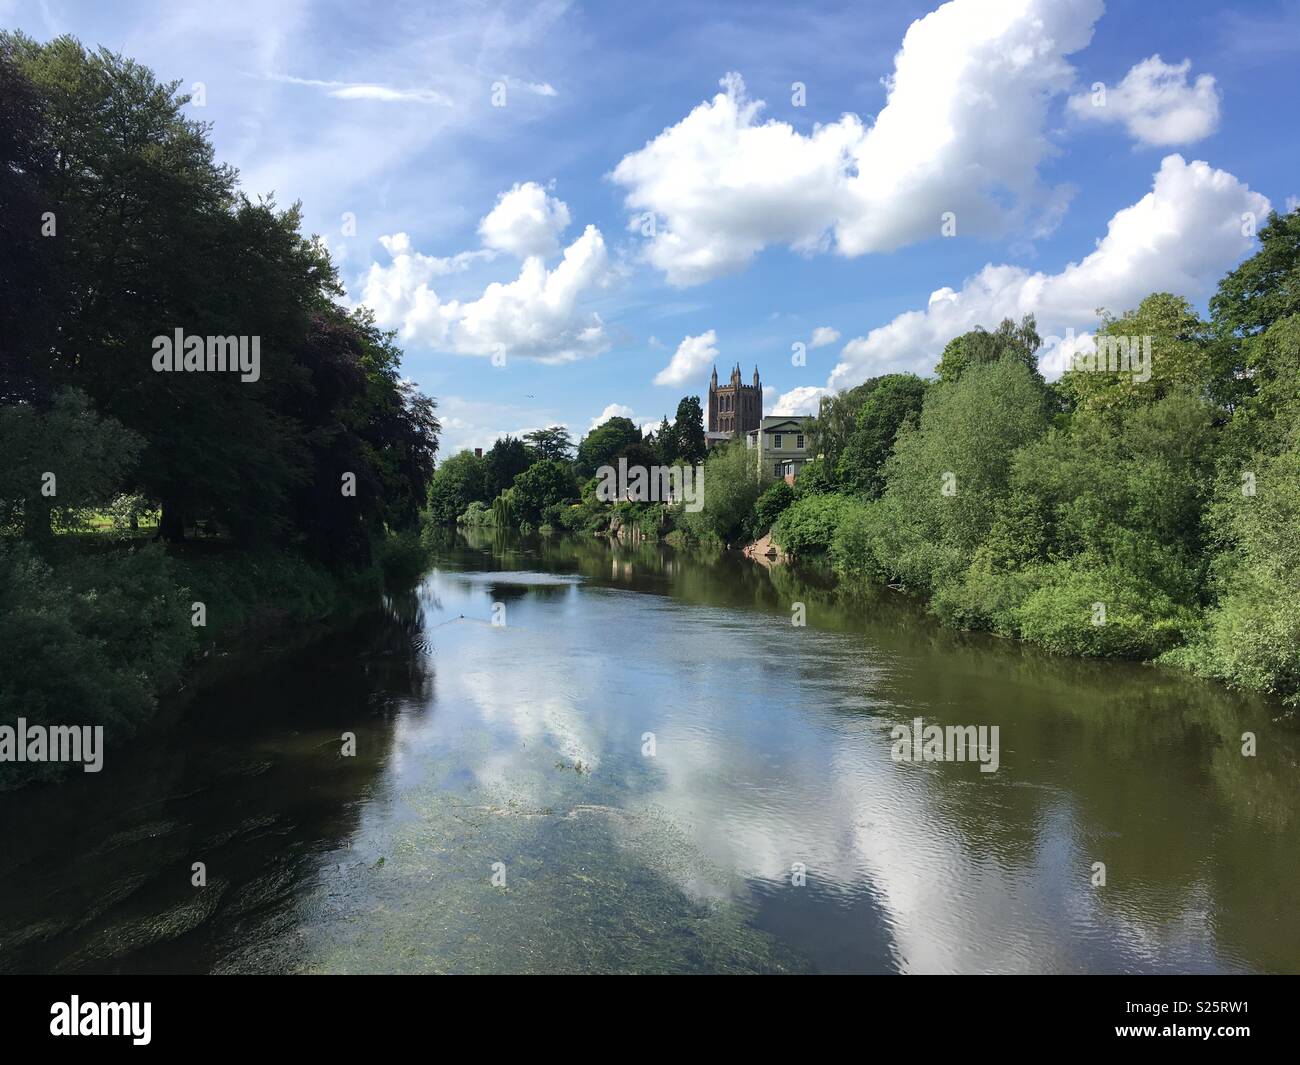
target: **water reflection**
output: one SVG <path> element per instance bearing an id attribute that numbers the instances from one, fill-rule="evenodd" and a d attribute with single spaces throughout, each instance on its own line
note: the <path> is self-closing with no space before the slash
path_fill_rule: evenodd
<path id="1" fill-rule="evenodd" d="M 263 971 L 1294 971 L 1300 964 L 1300 921 L 1289 902 L 1297 850 L 1296 735 L 1272 705 L 1155 668 L 1053 658 L 1014 644 L 940 630 L 910 603 L 886 591 L 848 595 L 817 575 L 641 544 L 472 532 L 448 539 L 423 582 L 350 631 L 201 696 L 171 738 L 95 790 L 88 782 L 2 801 L 0 814 L 17 821 L 16 846 L 0 865 L 0 940 L 5 968 Z M 921 716 L 927 723 L 1000 726 L 1001 770 L 982 775 L 974 763 L 895 764 L 890 757 L 889 727 Z M 192 861 L 208 863 L 209 888 L 188 886 Z M 1241 757 L 1241 733 L 1258 734 L 1258 757 Z M 357 758 L 339 757 L 339 737 L 356 733 Z M 1106 863 L 1107 886 L 1091 886 L 1093 862 Z M 807 627 L 791 625 L 793 603 L 806 604 Z"/>

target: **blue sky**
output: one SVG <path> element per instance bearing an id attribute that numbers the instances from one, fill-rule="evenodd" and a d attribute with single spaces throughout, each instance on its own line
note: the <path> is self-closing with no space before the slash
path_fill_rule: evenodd
<path id="1" fill-rule="evenodd" d="M 190 113 L 211 123 L 219 157 L 239 168 L 245 191 L 303 203 L 307 227 L 331 247 L 352 301 L 369 303 L 402 340 L 406 373 L 440 401 L 445 453 L 549 424 L 566 423 L 578 437 L 611 411 L 648 424 L 705 389 L 710 366 L 761 368 L 768 412 L 810 412 L 822 391 L 895 370 L 930 371 L 948 337 L 1012 313 L 1036 312 L 1042 333 L 1086 348 L 1098 306 L 1121 312 L 1152 290 L 1175 290 L 1202 307 L 1216 280 L 1254 247 L 1248 220 L 1297 197 L 1300 4 L 1054 0 L 955 0 L 950 4 L 562 3 L 123 2 L 0 0 L 0 21 L 43 40 L 63 32 L 131 56 L 207 98 Z M 1050 377 L 1060 344 L 1043 351 Z"/>

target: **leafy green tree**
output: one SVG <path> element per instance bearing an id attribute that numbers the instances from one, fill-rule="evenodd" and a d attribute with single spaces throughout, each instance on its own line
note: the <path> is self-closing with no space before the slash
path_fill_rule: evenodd
<path id="1" fill-rule="evenodd" d="M 41 369 L 42 357 L 55 343 L 62 302 L 70 294 L 60 279 L 57 205 L 47 195 L 50 176 L 57 164 L 57 156 L 46 126 L 40 92 L 19 68 L 15 58 L 15 38 L 0 33 L 0 323 L 0 402 L 49 402 L 52 383 Z"/>
<path id="2" fill-rule="evenodd" d="M 676 443 L 671 426 L 664 414 L 657 432 L 653 434 L 653 445 L 662 464 L 667 465 L 673 464 L 677 458 Z"/>
<path id="3" fill-rule="evenodd" d="M 851 500 L 837 493 L 803 497 L 784 510 L 772 528 L 772 540 L 784 551 L 798 558 L 807 558 L 823 555 L 829 550 L 837 528 Z"/>
<path id="4" fill-rule="evenodd" d="M 578 475 L 583 478 L 591 477 L 601 466 L 612 465 L 617 456 L 633 443 L 642 443 L 641 430 L 628 418 L 616 416 L 608 419 L 589 433 L 579 444 L 576 464 Z"/>
<path id="5" fill-rule="evenodd" d="M 693 395 L 683 397 L 679 403 L 671 432 L 673 461 L 681 461 L 692 465 L 704 461 L 706 448 L 703 412 L 699 397 Z"/>
<path id="6" fill-rule="evenodd" d="M 434 523 L 442 525 L 454 525 L 470 504 L 475 501 L 486 502 L 484 487 L 485 481 L 484 460 L 468 449 L 444 460 L 435 471 L 429 490 L 429 517 Z"/>
<path id="7" fill-rule="evenodd" d="M 778 480 L 769 485 L 762 493 L 755 503 L 750 522 L 750 535 L 756 539 L 766 534 L 781 515 L 796 499 L 794 489 L 784 480 Z"/>
<path id="8" fill-rule="evenodd" d="M 1099 350 L 1093 355 L 1083 355 L 1083 368 L 1068 370 L 1058 384 L 1074 406 L 1089 410 L 1103 410 L 1155 400 L 1177 390 L 1210 396 L 1212 367 L 1209 329 L 1186 300 L 1163 292 L 1145 297 L 1137 308 L 1118 317 L 1105 313 L 1095 338 Z M 1118 362 L 1125 352 L 1131 367 L 1136 357 L 1136 369 L 1107 370 L 1111 360 Z"/>
<path id="9" fill-rule="evenodd" d="M 520 519 L 536 524 L 540 521 L 544 510 L 551 505 L 563 502 L 574 497 L 578 493 L 570 465 L 566 462 L 554 459 L 544 459 L 532 465 L 528 469 L 516 476 L 513 487 L 515 508 Z"/>
<path id="10" fill-rule="evenodd" d="M 752 452 L 738 441 L 709 452 L 703 468 L 702 505 L 698 511 L 676 508 L 675 520 L 678 527 L 696 541 L 729 544 L 738 542 L 743 538 L 751 513 L 763 487 Z"/>
<path id="11" fill-rule="evenodd" d="M 497 439 L 484 456 L 483 462 L 484 474 L 484 500 L 493 501 L 499 494 L 512 486 L 516 477 L 532 465 L 534 457 L 521 439 L 510 436 Z"/>
<path id="12" fill-rule="evenodd" d="M 6 457 L 0 468 L 0 531 L 20 532 L 31 541 L 46 541 L 54 527 L 74 527 L 82 509 L 108 506 L 145 445 L 143 440 L 113 419 L 97 416 L 84 392 L 65 388 L 56 397 L 50 409 L 43 411 L 30 404 L 0 405 L 0 453 Z"/>
<path id="13" fill-rule="evenodd" d="M 1225 476 L 1210 515 L 1219 548 L 1213 562 L 1212 587 L 1216 597 L 1203 626 L 1188 646 L 1169 653 L 1171 660 L 1235 685 L 1270 692 L 1292 706 L 1300 705 L 1300 452 L 1290 450 L 1276 456 L 1262 456 L 1252 474 L 1251 494 L 1244 492 L 1241 477 Z"/>
<path id="14" fill-rule="evenodd" d="M 525 443 L 538 459 L 553 460 L 568 462 L 573 459 L 575 449 L 568 428 L 558 425 L 525 433 L 523 438 Z"/>
<path id="15" fill-rule="evenodd" d="M 919 418 L 928 382 L 912 374 L 892 374 L 875 379 L 858 412 L 856 429 L 846 443 L 838 464 L 836 481 L 847 489 L 875 496 L 883 490 L 884 482 L 882 467 L 892 452 L 895 436 L 906 421 Z"/>
<path id="16" fill-rule="evenodd" d="M 821 475 L 829 485 L 835 485 L 841 457 L 850 439 L 856 430 L 859 412 L 876 385 L 876 379 L 870 379 L 860 385 L 820 399 L 818 414 L 808 425 L 810 449 L 821 461 Z"/>
<path id="17" fill-rule="evenodd" d="M 918 426 L 905 425 L 896 438 L 894 453 L 885 466 L 886 489 L 880 500 L 882 517 L 876 528 L 875 555 L 896 579 L 928 591 L 959 576 L 990 531 L 997 503 L 1007 492 L 1012 455 L 1019 447 L 1041 437 L 1048 427 L 1047 392 L 1041 378 L 1019 358 L 1009 357 L 996 362 L 970 366 L 954 383 L 937 385 L 928 390 Z"/>
<path id="18" fill-rule="evenodd" d="M 1019 325 L 1009 318 L 1003 320 L 997 328 L 991 332 L 980 327 L 955 338 L 947 344 L 935 371 L 942 383 L 954 383 L 969 367 L 991 364 L 1009 356 L 1020 362 L 1033 372 L 1037 372 L 1037 351 L 1041 344 L 1034 316 L 1024 315 Z"/>

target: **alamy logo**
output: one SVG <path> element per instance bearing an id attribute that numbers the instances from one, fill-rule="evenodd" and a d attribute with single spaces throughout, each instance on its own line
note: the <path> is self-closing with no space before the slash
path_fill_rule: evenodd
<path id="1" fill-rule="evenodd" d="M 19 717 L 16 726 L 0 725 L 0 762 L 84 762 L 84 772 L 99 772 L 103 763 L 103 726 L 28 725 L 25 718 Z"/>
<path id="2" fill-rule="evenodd" d="M 131 1036 L 134 1045 L 148 1045 L 151 1040 L 151 1003 L 112 1002 L 108 1003 L 81 1002 L 79 996 L 73 995 L 69 1002 L 54 1002 L 51 1007 L 50 1033 L 54 1036 Z"/>
<path id="3" fill-rule="evenodd" d="M 627 458 L 618 458 L 617 470 L 609 465 L 601 466 L 597 471 L 596 498 L 603 502 L 647 502 L 684 503 L 686 511 L 694 513 L 702 510 L 704 470 L 703 464 L 693 468 L 689 466 L 628 466 Z"/>
<path id="4" fill-rule="evenodd" d="M 182 329 L 176 328 L 173 336 L 160 335 L 153 338 L 153 369 L 158 372 L 213 372 L 230 371 L 240 373 L 240 381 L 247 383 L 256 382 L 260 377 L 260 336 L 211 336 L 185 335 Z"/>
<path id="5" fill-rule="evenodd" d="M 910 730 L 905 724 L 891 727 L 892 757 L 895 762 L 932 761 L 980 761 L 980 773 L 996 772 L 999 766 L 999 726 L 954 726 L 924 725 L 922 718 L 914 718 Z"/>

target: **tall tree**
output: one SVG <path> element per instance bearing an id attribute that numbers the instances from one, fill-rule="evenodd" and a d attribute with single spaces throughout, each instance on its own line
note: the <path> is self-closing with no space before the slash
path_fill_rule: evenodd
<path id="1" fill-rule="evenodd" d="M 521 439 L 509 435 L 496 440 L 484 457 L 484 492 L 486 500 L 492 500 L 503 491 L 511 487 L 516 477 L 530 467 L 534 460 L 528 448 Z"/>
<path id="2" fill-rule="evenodd" d="M 1032 371 L 1037 372 L 1036 353 L 1041 344 L 1034 316 L 1028 313 L 1018 324 L 1009 318 L 1004 319 L 996 329 L 991 332 L 980 327 L 955 338 L 946 346 L 935 371 L 941 381 L 947 383 L 957 380 L 966 369 L 975 365 L 985 365 L 1010 355 Z"/>
<path id="3" fill-rule="evenodd" d="M 576 466 L 579 476 L 585 479 L 593 475 L 599 467 L 611 464 L 628 445 L 642 442 L 641 430 L 628 418 L 616 416 L 608 419 L 590 432 L 579 444 Z"/>
<path id="4" fill-rule="evenodd" d="M 672 431 L 674 460 L 680 460 L 692 465 L 704 461 L 706 447 L 703 410 L 698 396 L 690 395 L 682 398 L 678 405 Z"/>
<path id="5" fill-rule="evenodd" d="M 568 429 L 560 424 L 546 428 L 535 430 L 525 434 L 523 439 L 538 460 L 555 460 L 563 462 L 571 461 L 574 454 L 574 446 Z"/>

